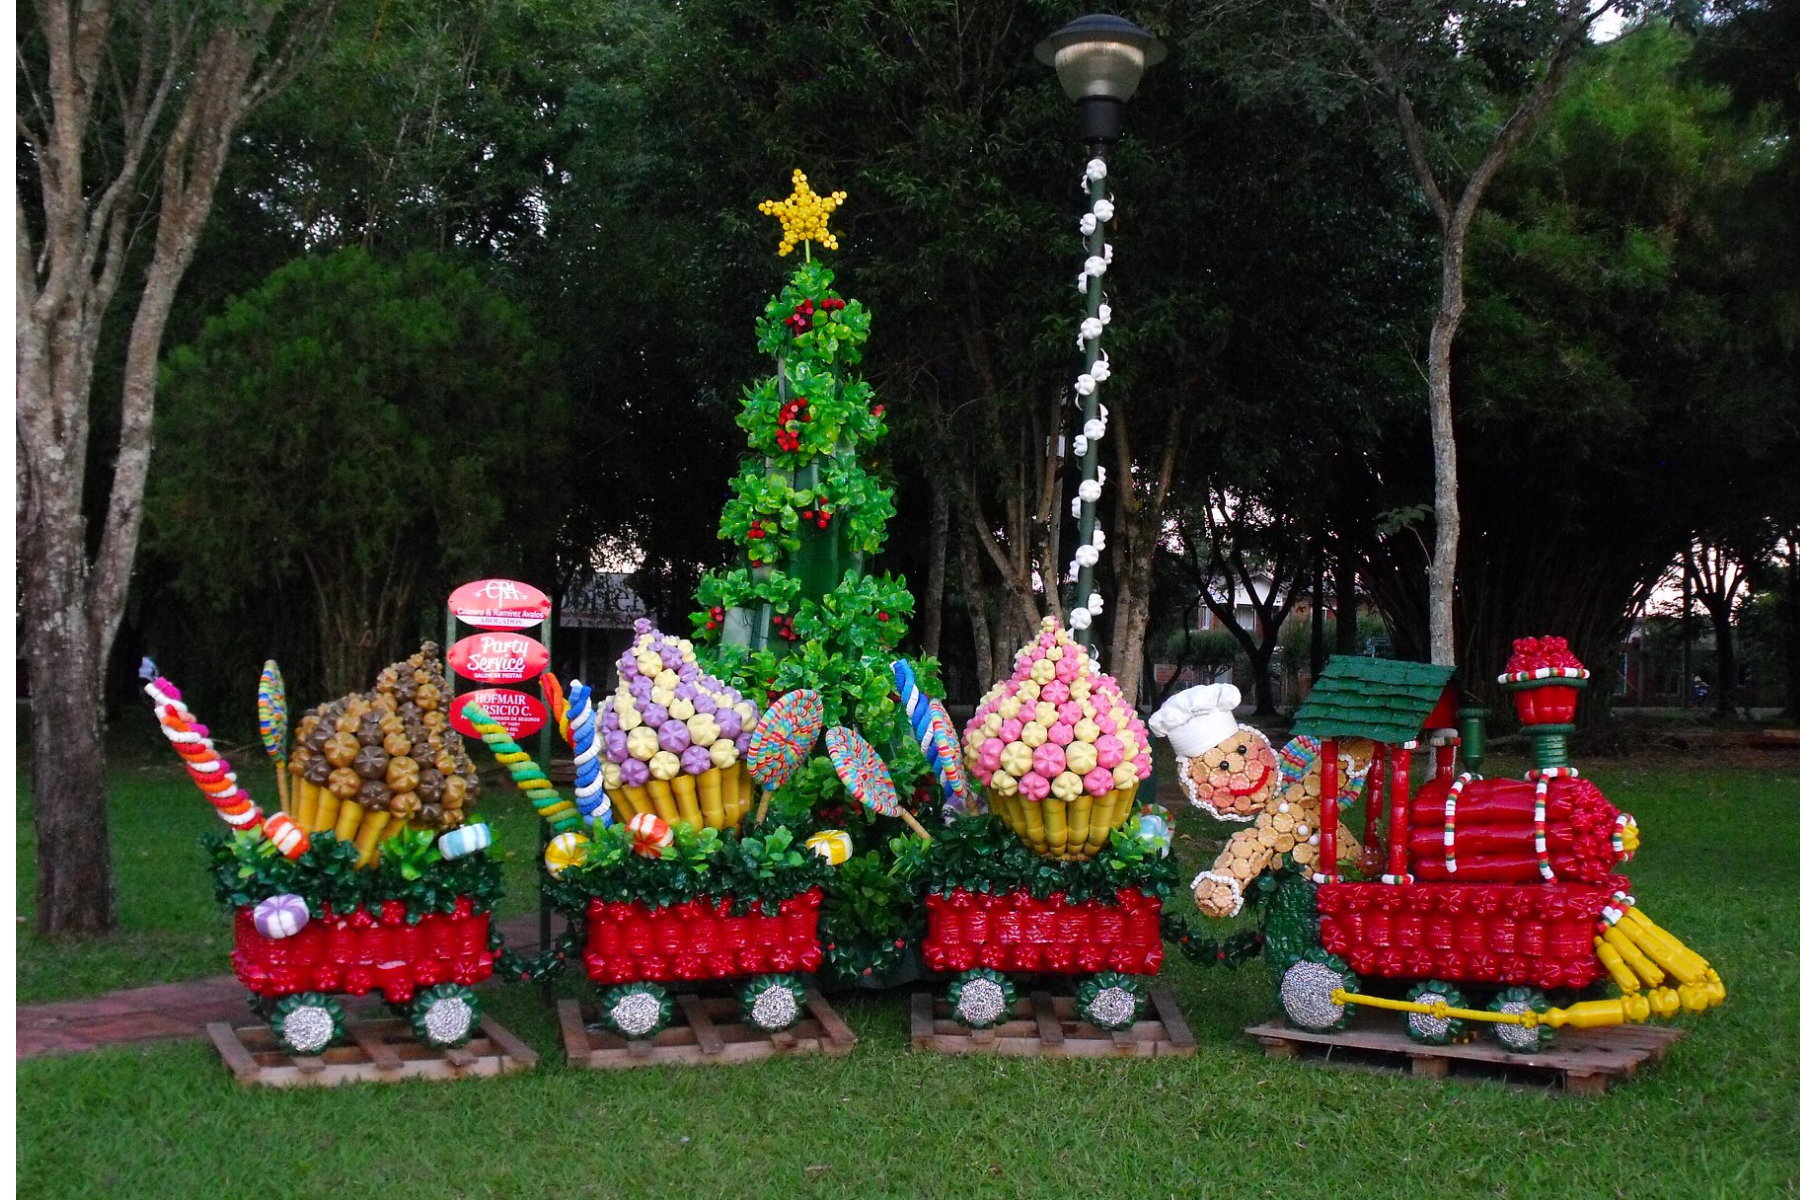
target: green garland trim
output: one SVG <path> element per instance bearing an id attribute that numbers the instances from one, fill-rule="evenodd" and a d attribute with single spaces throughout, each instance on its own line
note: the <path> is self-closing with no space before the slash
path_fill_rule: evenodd
<path id="1" fill-rule="evenodd" d="M 1262 931 L 1253 929 L 1239 931 L 1218 939 L 1201 938 L 1195 935 L 1189 923 L 1181 916 L 1165 912 L 1162 919 L 1162 935 L 1165 941 L 1172 942 L 1191 961 L 1204 966 L 1221 966 L 1233 969 L 1260 956 L 1266 943 Z"/>
<path id="2" fill-rule="evenodd" d="M 351 912 L 360 906 L 375 909 L 385 902 L 398 901 L 406 905 L 408 923 L 416 923 L 428 913 L 452 913 L 460 897 L 469 897 L 474 914 L 489 913 L 505 893 L 503 872 L 489 851 L 444 861 L 435 849 L 437 834 L 427 831 L 405 831 L 383 842 L 380 864 L 357 871 L 358 851 L 352 842 L 341 842 L 330 832 L 313 833 L 309 850 L 294 861 L 286 858 L 259 831 L 211 832 L 202 838 L 217 901 L 230 912 L 276 895 L 299 894 L 315 916 L 328 904 L 334 912 Z"/>
<path id="3" fill-rule="evenodd" d="M 947 895 L 959 890 L 989 894 L 1027 893 L 1040 900 L 1061 892 L 1069 903 L 1095 902 L 1116 906 L 1119 891 L 1133 887 L 1145 894 L 1161 898 L 1169 897 L 1180 875 L 1174 860 L 1153 852 L 1139 837 L 1135 818 L 1113 833 L 1110 844 L 1093 861 L 1062 862 L 1034 854 L 998 817 L 982 816 L 959 820 L 934 835 L 931 844 L 917 851 L 917 879 L 924 893 Z"/>
<path id="4" fill-rule="evenodd" d="M 554 907 L 575 919 L 584 919 L 591 898 L 611 902 L 640 902 L 656 907 L 670 907 L 701 897 L 733 899 L 733 914 L 742 914 L 758 903 L 766 910 L 829 881 L 831 868 L 786 827 L 775 828 L 764 834 L 724 834 L 676 823 L 674 844 L 657 860 L 634 853 L 632 832 L 622 824 L 596 831 L 585 863 L 566 869 L 561 878 L 540 872 L 542 891 Z"/>

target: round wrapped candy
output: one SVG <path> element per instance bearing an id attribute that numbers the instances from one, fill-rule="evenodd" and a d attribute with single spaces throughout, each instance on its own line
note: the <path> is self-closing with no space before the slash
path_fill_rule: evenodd
<path id="1" fill-rule="evenodd" d="M 848 833 L 843 830 L 826 830 L 814 834 L 806 840 L 806 845 L 832 866 L 840 865 L 848 860 L 854 852 L 852 842 Z"/>
<path id="2" fill-rule="evenodd" d="M 746 752 L 746 764 L 754 781 L 765 790 L 774 790 L 784 785 L 805 761 L 818 737 L 823 724 L 823 705 L 819 693 L 810 689 L 800 689 L 780 697 L 767 708 L 754 728 Z"/>
<path id="3" fill-rule="evenodd" d="M 545 851 L 545 863 L 552 876 L 559 878 L 571 867 L 581 865 L 586 861 L 590 840 L 585 834 L 569 831 L 558 835 L 552 839 Z"/>
<path id="4" fill-rule="evenodd" d="M 280 939 L 293 936 L 301 931 L 310 921 L 310 913 L 304 898 L 294 894 L 283 894 L 270 897 L 258 903 L 253 910 L 253 921 L 257 930 L 262 936 L 272 939 Z"/>
<path id="5" fill-rule="evenodd" d="M 485 823 L 473 823 L 447 832 L 438 839 L 437 847 L 440 854 L 445 860 L 453 860 L 491 847 L 493 843 L 492 829 Z"/>
<path id="6" fill-rule="evenodd" d="M 665 820 L 653 813 L 639 812 L 626 823 L 634 839 L 633 850 L 644 857 L 655 859 L 661 857 L 663 851 L 672 845 L 674 838 L 673 829 Z"/>
<path id="7" fill-rule="evenodd" d="M 265 837 L 288 859 L 297 859 L 310 849 L 310 835 L 284 813 L 273 813 L 265 818 L 262 828 Z"/>

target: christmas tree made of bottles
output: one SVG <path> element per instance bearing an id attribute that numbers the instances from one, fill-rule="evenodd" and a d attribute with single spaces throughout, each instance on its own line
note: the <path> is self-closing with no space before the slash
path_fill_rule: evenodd
<path id="1" fill-rule="evenodd" d="M 757 323 L 758 347 L 774 360 L 774 372 L 746 388 L 737 424 L 745 431 L 752 456 L 732 481 L 719 536 L 739 549 L 740 565 L 705 576 L 698 592 L 693 634 L 714 673 L 765 703 L 802 688 L 819 693 L 826 727 L 854 727 L 879 753 L 903 802 L 938 803 L 937 783 L 899 701 L 893 664 L 914 605 L 903 578 L 866 572 L 865 563 L 882 549 L 894 511 L 891 489 L 874 474 L 868 456 L 888 431 L 872 388 L 856 372 L 870 328 L 867 309 L 833 291 L 833 274 L 812 250 L 838 248 L 827 222 L 846 194 L 815 195 L 798 169 L 790 197 L 761 204 L 761 211 L 782 221 L 781 255 L 802 249 L 802 260 Z M 787 783 L 767 793 L 769 819 L 798 827 L 848 827 L 859 846 L 884 844 L 888 832 L 861 823 L 875 819 L 845 787 L 820 743 Z M 935 664 L 914 663 L 922 690 L 935 691 Z"/>

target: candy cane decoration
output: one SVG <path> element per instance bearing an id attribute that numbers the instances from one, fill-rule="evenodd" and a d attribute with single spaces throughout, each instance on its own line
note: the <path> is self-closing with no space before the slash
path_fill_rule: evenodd
<path id="1" fill-rule="evenodd" d="M 567 724 L 570 743 L 575 751 L 576 780 L 575 784 L 576 804 L 584 819 L 591 825 L 606 829 L 614 822 L 611 802 L 603 790 L 599 760 L 602 745 L 595 734 L 595 711 L 591 697 L 591 687 L 574 679 L 567 705 Z"/>
<path id="2" fill-rule="evenodd" d="M 288 718 L 283 677 L 277 663 L 272 659 L 265 662 L 259 682 L 257 707 L 259 732 L 266 751 L 275 764 L 279 803 L 283 813 L 290 813 L 286 765 L 286 744 L 288 733 Z"/>
<path id="3" fill-rule="evenodd" d="M 1455 816 L 1457 801 L 1468 784 L 1477 777 L 1470 773 L 1464 773 L 1457 778 L 1448 791 L 1445 804 L 1444 831 L 1445 861 L 1447 873 L 1454 874 L 1457 869 L 1455 850 Z"/>
<path id="4" fill-rule="evenodd" d="M 151 697 L 162 731 L 182 759 L 192 779 L 213 805 L 221 818 L 236 830 L 257 830 L 262 824 L 262 812 L 240 786 L 229 765 L 215 750 L 205 726 L 199 724 L 181 701 L 181 693 L 172 683 L 159 676 L 149 681 L 144 690 Z"/>
<path id="5" fill-rule="evenodd" d="M 497 760 L 507 767 L 518 790 L 530 800 L 538 814 L 558 832 L 574 831 L 582 824 L 581 815 L 573 803 L 561 797 L 536 763 L 511 739 L 510 735 L 477 704 L 471 701 L 463 710 L 464 717 L 479 734 Z"/>

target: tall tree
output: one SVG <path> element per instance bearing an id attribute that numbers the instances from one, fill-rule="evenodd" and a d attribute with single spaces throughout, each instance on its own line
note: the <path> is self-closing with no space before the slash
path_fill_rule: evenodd
<path id="1" fill-rule="evenodd" d="M 124 608 L 139 536 L 150 455 L 158 353 L 175 294 L 193 255 L 236 131 L 249 111 L 285 86 L 327 25 L 333 1 L 206 3 L 183 0 L 35 0 L 20 22 L 16 257 L 18 537 L 21 565 L 25 653 L 32 680 L 32 758 L 39 859 L 37 925 L 44 934 L 98 932 L 114 923 L 101 746 L 101 681 Z M 125 284 L 133 300 L 120 392 L 120 432 L 97 538 L 89 535 L 90 504 L 85 485 L 97 353 L 114 299 Z M 147 257 L 138 237 L 154 229 Z"/>
<path id="2" fill-rule="evenodd" d="M 1411 168 L 1440 232 L 1440 286 L 1425 359 L 1434 467 L 1434 540 L 1429 569 L 1430 652 L 1433 663 L 1453 666 L 1457 659 L 1454 604 L 1461 527 L 1456 438 L 1452 401 L 1452 350 L 1463 315 L 1465 264 L 1471 227 L 1491 182 L 1560 90 L 1574 57 L 1585 46 L 1594 21 L 1619 6 L 1618 0 L 1525 0 L 1521 3 L 1426 4 L 1413 0 L 1307 0 L 1311 8 L 1354 53 L 1347 64 L 1360 83 L 1388 102 Z M 1474 90 L 1489 106 L 1488 120 L 1469 121 L 1466 106 L 1455 103 L 1454 91 Z M 1481 131 L 1471 140 L 1471 124 Z"/>

